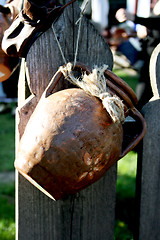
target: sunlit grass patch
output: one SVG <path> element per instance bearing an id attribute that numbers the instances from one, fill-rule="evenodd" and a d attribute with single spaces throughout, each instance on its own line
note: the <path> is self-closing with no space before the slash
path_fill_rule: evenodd
<path id="1" fill-rule="evenodd" d="M 10 183 L 8 184 L 1 184 L 0 187 L 0 240 L 14 240 L 15 238 L 15 202 L 14 198 L 15 194 L 15 190 L 14 183 Z"/>
<path id="2" fill-rule="evenodd" d="M 137 84 L 139 79 L 139 75 L 137 74 L 132 75 L 126 74 L 126 70 L 124 69 L 113 69 L 113 72 L 122 79 L 135 91 L 136 87 Z"/>
<path id="3" fill-rule="evenodd" d="M 116 209 L 116 214 L 115 235 L 115 240 L 123 240 L 127 239 L 129 240 L 133 239 L 133 234 L 135 223 L 135 202 L 136 180 L 137 158 L 137 153 L 133 151 L 130 151 L 125 157 L 118 161 L 118 165 L 117 184 L 117 188 Z"/>
<path id="4" fill-rule="evenodd" d="M 0 239 L 3 240 L 14 240 L 15 238 L 15 222 L 12 220 L 0 219 Z"/>
<path id="5" fill-rule="evenodd" d="M 134 197 L 135 195 L 135 187 L 136 189 L 135 182 L 136 177 L 137 161 L 137 153 L 133 151 L 130 151 L 125 157 L 118 161 L 118 166 L 117 185 L 117 194 L 119 194 L 119 197 L 125 198 L 126 197 Z"/>
<path id="6" fill-rule="evenodd" d="M 133 240 L 132 232 L 128 229 L 128 225 L 122 221 L 118 221 L 120 220 L 116 221 L 115 234 L 114 240 Z"/>

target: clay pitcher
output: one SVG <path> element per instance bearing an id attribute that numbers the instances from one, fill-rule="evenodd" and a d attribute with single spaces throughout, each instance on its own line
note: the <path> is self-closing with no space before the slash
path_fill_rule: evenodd
<path id="1" fill-rule="evenodd" d="M 145 133 L 146 129 L 146 125 L 142 116 L 135 108 L 133 102 L 137 101 L 134 93 L 128 85 L 114 75 L 115 80 L 110 78 L 113 76 L 112 71 L 106 71 L 106 82 L 111 94 L 117 93 L 124 100 L 125 108 L 125 117 L 131 113 L 132 117 L 139 122 L 140 131 L 128 144 L 124 150 L 122 146 L 124 137 L 123 126 L 122 122 L 113 122 L 110 116 L 102 104 L 101 100 L 94 96 L 90 95 L 83 90 L 75 87 L 69 89 L 55 90 L 60 80 L 64 77 L 60 70 L 54 76 L 51 82 L 44 92 L 39 102 L 26 127 L 19 144 L 17 157 L 15 161 L 15 167 L 22 175 L 47 195 L 53 199 L 57 200 L 66 197 L 67 195 L 74 194 L 90 185 L 102 177 L 110 167 L 114 164 L 137 144 L 141 140 Z M 88 68 L 81 64 L 77 64 L 75 68 L 80 72 L 84 71 L 89 72 Z"/>

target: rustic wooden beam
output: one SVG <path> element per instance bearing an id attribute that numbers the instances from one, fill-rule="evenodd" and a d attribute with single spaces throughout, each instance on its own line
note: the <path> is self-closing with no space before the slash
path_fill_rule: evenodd
<path id="1" fill-rule="evenodd" d="M 113 239 L 114 230 L 115 212 L 116 180 L 116 164 L 106 173 L 104 177 L 89 187 L 79 193 L 64 200 L 54 201 L 49 198 L 35 187 L 22 176 L 18 173 L 16 189 L 17 194 L 16 207 L 17 211 L 16 218 L 16 236 L 17 240 L 31 240 L 35 239 L 42 240 L 63 240 L 78 240 L 82 239 L 97 240 L 109 240 Z M 24 101 L 25 96 L 20 98 L 19 109 L 18 113 L 19 121 L 17 121 L 19 138 L 21 138 L 28 120 L 34 110 L 37 103 L 50 80 L 59 67 L 64 64 L 63 60 L 56 42 L 52 27 L 50 27 L 47 31 L 40 36 L 32 46 L 27 56 L 26 61 L 30 80 L 29 85 L 32 95 L 28 99 Z M 113 63 L 112 54 L 107 44 L 94 27 L 85 17 L 83 17 L 79 42 L 79 47 L 77 60 L 91 67 L 95 65 L 100 66 L 104 64 L 108 65 L 109 69 L 112 69 Z M 54 28 L 58 39 L 65 57 L 67 61 L 73 61 L 74 59 L 76 46 L 78 27 L 75 23 L 78 19 L 80 15 L 80 10 L 78 4 L 74 4 L 66 8 L 61 16 L 52 25 Z M 23 95 L 25 90 L 19 88 L 19 92 L 23 91 Z M 21 80 L 24 84 L 24 79 L 20 76 Z"/>
<path id="2" fill-rule="evenodd" d="M 147 132 L 143 140 L 141 152 L 138 159 L 138 169 L 137 186 L 139 207 L 138 212 L 138 229 L 136 239 L 143 240 L 148 240 L 152 239 L 154 240 L 159 239 L 160 233 L 160 193 L 159 189 L 160 183 L 160 150 L 159 146 L 160 140 L 160 96 L 159 98 L 160 90 L 160 76 L 159 72 L 160 66 L 160 43 L 155 49 L 152 54 L 150 62 L 150 76 L 151 84 L 153 92 L 153 98 L 143 107 L 142 111 L 144 115 L 145 119 L 147 123 Z"/>

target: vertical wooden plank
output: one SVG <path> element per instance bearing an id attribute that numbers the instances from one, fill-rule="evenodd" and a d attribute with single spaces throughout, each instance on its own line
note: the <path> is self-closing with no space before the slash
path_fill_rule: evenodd
<path id="1" fill-rule="evenodd" d="M 140 191 L 138 194 L 139 196 L 139 230 L 137 235 L 137 239 L 142 240 L 156 240 L 160 238 L 160 193 L 159 189 L 160 183 L 160 150 L 159 146 L 160 140 L 160 121 L 159 123 L 160 115 L 160 101 L 159 97 L 160 87 L 160 76 L 159 72 L 160 66 L 160 43 L 155 49 L 151 57 L 150 66 L 150 75 L 152 88 L 154 96 L 144 107 L 142 110 L 147 124 L 147 132 L 143 140 L 142 147 L 142 153 L 138 160 L 139 163 L 138 168 L 139 169 L 138 176 L 138 187 Z"/>
<path id="2" fill-rule="evenodd" d="M 64 200 L 54 201 L 49 198 L 37 189 L 22 176 L 18 175 L 17 194 L 17 240 L 31 240 L 35 239 L 42 240 L 46 239 L 49 240 L 98 240 L 113 240 L 115 213 L 116 177 L 116 164 L 107 172 L 105 176 L 91 186 L 77 194 Z M 31 91 L 36 95 L 31 100 L 20 109 L 19 133 L 21 137 L 25 128 L 25 126 L 45 88 L 48 84 L 51 78 L 60 66 L 64 64 L 63 60 L 57 45 L 52 28 L 51 28 L 38 38 L 29 51 L 27 58 L 27 64 L 30 76 L 30 85 Z M 111 51 L 108 46 L 91 24 L 84 18 L 82 23 L 77 60 L 82 62 L 90 66 L 108 64 L 109 68 L 112 69 L 113 63 Z M 74 24 L 79 17 L 79 9 L 76 3 L 66 8 L 61 16 L 53 25 L 67 61 L 73 61 L 74 57 L 77 37 L 78 26 Z"/>
<path id="3" fill-rule="evenodd" d="M 16 143 L 16 151 L 17 153 L 17 149 L 19 141 L 19 131 L 18 127 L 19 123 L 19 119 L 18 108 L 19 108 L 24 105 L 25 97 L 25 71 L 24 73 L 25 65 L 25 59 L 22 59 L 21 64 L 19 76 L 18 89 L 18 107 L 16 111 Z M 18 205 L 17 207 L 18 201 L 18 193 L 16 190 L 16 198 L 15 203 L 16 201 L 16 210 L 15 214 L 16 218 L 16 239 L 18 239 L 18 225 L 17 227 L 18 219 Z M 19 175 L 16 169 L 15 174 L 15 181 L 16 189 L 18 189 L 18 185 L 19 183 L 18 179 Z M 15 155 L 17 154 L 16 152 Z"/>

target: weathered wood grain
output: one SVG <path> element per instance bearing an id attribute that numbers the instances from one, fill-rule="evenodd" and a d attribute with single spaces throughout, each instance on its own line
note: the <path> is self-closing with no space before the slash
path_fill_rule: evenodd
<path id="1" fill-rule="evenodd" d="M 139 207 L 139 223 L 138 230 L 137 239 L 142 240 L 156 240 L 160 238 L 160 150 L 159 146 L 160 142 L 160 101 L 159 97 L 160 87 L 160 76 L 159 72 L 160 66 L 160 43 L 155 49 L 151 56 L 150 67 L 150 76 L 153 93 L 153 98 L 146 104 L 142 110 L 147 124 L 147 132 L 143 140 L 142 147 L 142 153 L 138 161 L 138 167 L 139 171 L 138 173 Z"/>
<path id="2" fill-rule="evenodd" d="M 17 211 L 17 239 L 20 240 L 36 239 L 41 240 L 90 240 L 109 240 L 113 239 L 115 212 L 116 175 L 116 166 L 113 166 L 106 174 L 105 176 L 91 186 L 84 190 L 74 196 L 71 196 L 64 200 L 60 200 L 56 202 L 50 199 L 36 188 L 23 177 L 18 174 L 17 187 L 17 203 L 16 207 Z M 28 54 L 26 59 L 30 77 L 30 86 L 31 92 L 36 95 L 19 110 L 19 121 L 18 130 L 21 137 L 25 128 L 25 126 L 44 90 L 52 77 L 59 67 L 64 64 L 51 27 L 44 34 L 40 36 L 32 46 Z M 109 68 L 112 69 L 113 63 L 112 55 L 108 46 L 93 26 L 84 17 L 82 23 L 77 60 L 89 66 L 108 64 Z M 80 10 L 76 2 L 74 4 L 66 8 L 61 16 L 53 25 L 67 61 L 73 61 L 75 52 L 77 37 L 78 26 L 74 24 L 79 17 Z"/>

